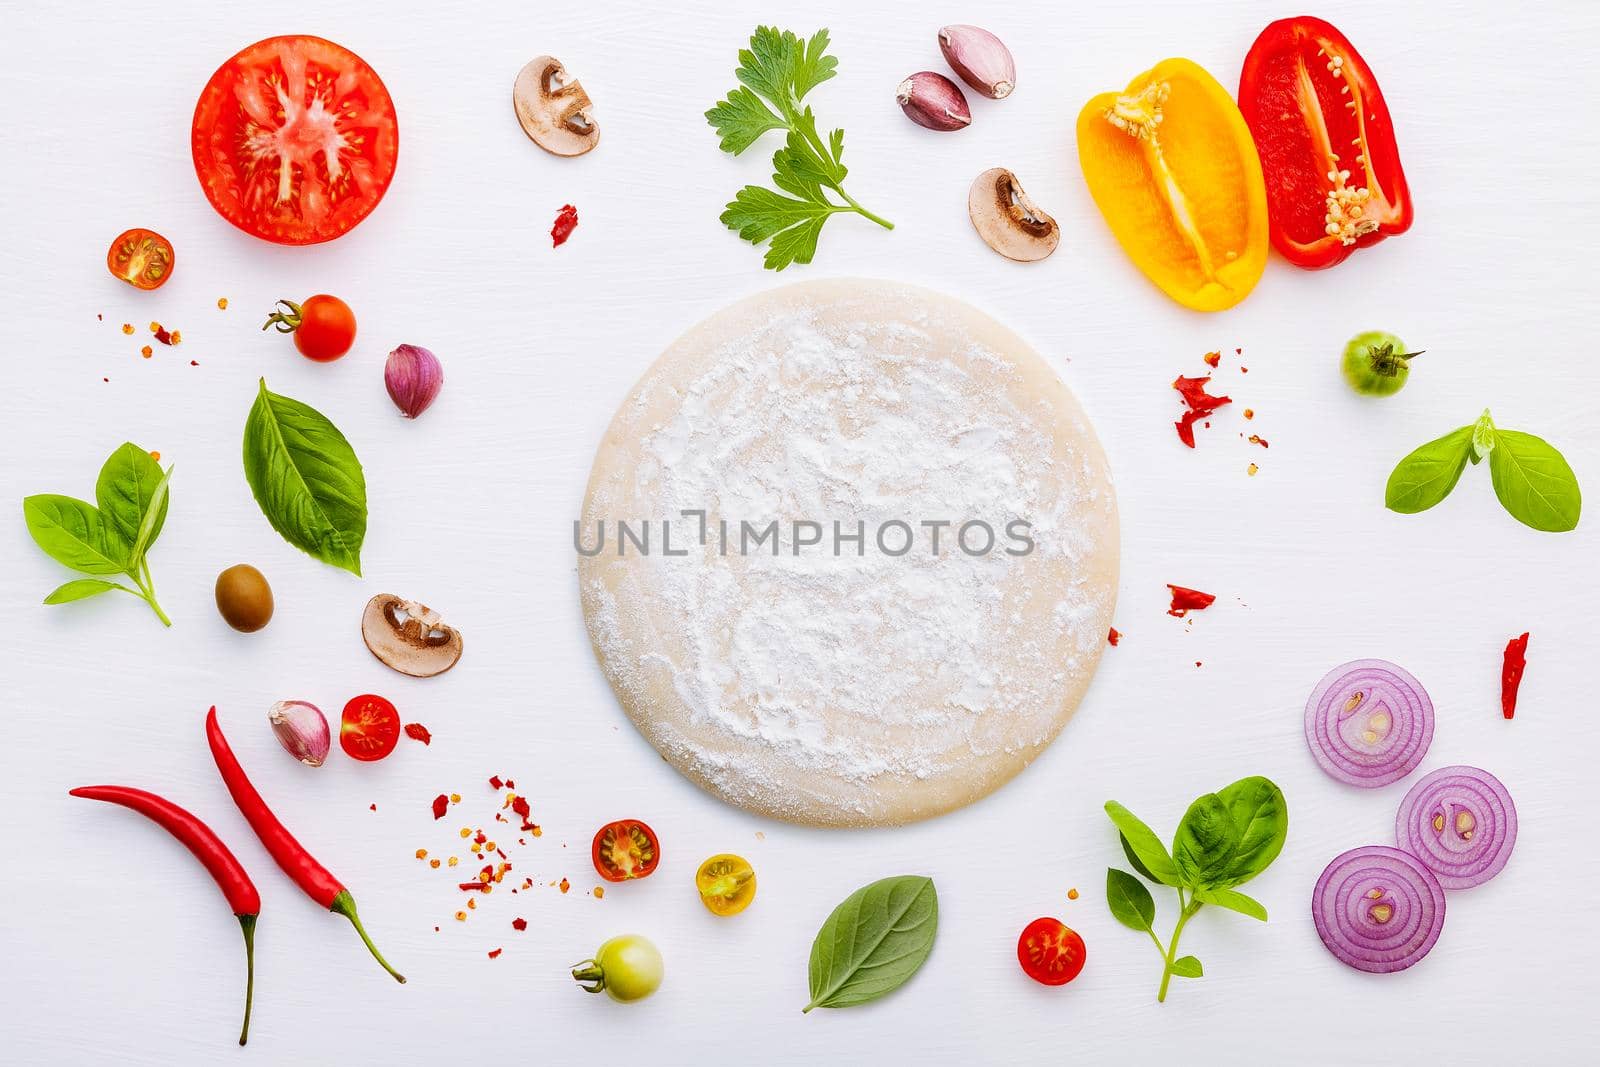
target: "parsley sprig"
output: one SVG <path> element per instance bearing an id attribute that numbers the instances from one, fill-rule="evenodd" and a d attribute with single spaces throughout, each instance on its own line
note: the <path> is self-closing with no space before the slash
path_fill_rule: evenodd
<path id="1" fill-rule="evenodd" d="M 856 213 L 890 230 L 893 224 L 861 206 L 842 187 L 848 170 L 842 163 L 844 131 L 833 129 L 823 141 L 811 108 L 801 102 L 812 89 L 834 76 L 838 59 L 826 54 L 829 32 L 821 28 L 807 42 L 792 32 L 764 26 L 756 28 L 748 48 L 740 50 L 736 75 L 741 85 L 705 114 L 719 135 L 721 149 L 737 156 L 770 130 L 788 131 L 785 143 L 773 156 L 773 189 L 754 185 L 741 188 L 719 219 L 753 245 L 769 242 L 764 261 L 765 268 L 780 271 L 792 263 L 806 264 L 812 261 L 822 227 L 833 214 Z M 840 204 L 828 195 L 829 190 L 844 202 Z"/>

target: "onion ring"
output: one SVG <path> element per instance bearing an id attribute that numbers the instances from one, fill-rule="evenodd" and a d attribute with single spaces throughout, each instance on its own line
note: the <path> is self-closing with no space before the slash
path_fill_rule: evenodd
<path id="1" fill-rule="evenodd" d="M 1391 784 L 1406 776 L 1421 762 L 1432 740 L 1435 710 L 1427 693 L 1415 677 L 1391 662 L 1367 658 L 1337 666 L 1322 678 L 1306 703 L 1305 734 L 1314 758 L 1328 775 L 1347 784 L 1368 788 Z"/>
<path id="2" fill-rule="evenodd" d="M 1500 872 L 1508 861 L 1517 836 L 1517 814 L 1510 796 L 1501 782 L 1486 771 L 1468 766 L 1450 766 L 1431 772 L 1412 787 L 1401 803 L 1396 820 L 1397 846 L 1415 856 L 1433 872 L 1445 890 L 1467 889 L 1482 884 Z"/>
<path id="3" fill-rule="evenodd" d="M 1366 846 L 1350 850 L 1332 860 L 1319 879 L 1312 896 L 1312 915 L 1319 935 L 1331 954 L 1351 967 L 1369 973 L 1391 973 L 1409 968 L 1429 953 L 1442 931 L 1445 917 L 1445 894 L 1437 878 L 1413 855 L 1388 846 Z"/>

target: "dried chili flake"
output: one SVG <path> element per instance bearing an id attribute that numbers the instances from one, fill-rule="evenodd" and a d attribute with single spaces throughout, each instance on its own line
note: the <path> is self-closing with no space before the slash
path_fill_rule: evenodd
<path id="1" fill-rule="evenodd" d="M 434 869 L 438 869 L 440 866 L 440 860 L 436 858 L 429 861 L 430 868 Z"/>
<path id="2" fill-rule="evenodd" d="M 221 310 L 226 310 L 229 302 L 227 297 L 219 297 L 217 301 L 217 307 Z"/>
<path id="3" fill-rule="evenodd" d="M 466 911 L 457 911 L 454 916 L 457 921 L 465 921 L 467 917 Z"/>
<path id="4" fill-rule="evenodd" d="M 419 860 L 426 859 L 428 854 L 426 848 L 418 848 L 415 853 L 415 857 Z"/>
<path id="5" fill-rule="evenodd" d="M 135 331 L 135 327 L 130 323 L 124 323 L 122 326 L 122 332 L 126 335 L 132 335 Z"/>
<path id="6" fill-rule="evenodd" d="M 502 788 L 504 783 L 500 777 L 497 775 L 489 778 L 488 782 L 492 789 L 498 790 Z"/>
<path id="7" fill-rule="evenodd" d="M 558 213 L 551 230 L 551 235 L 554 247 L 559 247 L 567 241 L 578 223 L 577 209 L 572 204 L 564 204 Z"/>
<path id="8" fill-rule="evenodd" d="M 559 888 L 561 893 L 566 894 L 570 889 L 570 883 L 567 878 L 563 877 L 559 883 Z"/>
<path id="9" fill-rule="evenodd" d="M 477 905 L 475 899 L 469 899 L 467 902 L 467 908 L 470 910 L 475 910 Z"/>
<path id="10" fill-rule="evenodd" d="M 459 883 L 458 888 L 463 891 L 478 891 L 487 892 L 490 888 L 487 883 L 480 881 Z"/>
<path id="11" fill-rule="evenodd" d="M 1178 391 L 1188 409 L 1175 425 L 1180 441 L 1189 448 L 1195 448 L 1193 426 L 1218 408 L 1232 402 L 1229 396 L 1214 396 L 1206 392 L 1206 385 L 1211 380 L 1209 376 L 1199 377 L 1190 377 L 1179 375 L 1173 383 L 1173 388 Z"/>
<path id="12" fill-rule="evenodd" d="M 151 327 L 151 331 L 157 341 L 168 346 L 174 344 L 173 334 L 166 329 L 161 324 L 152 322 Z"/>
<path id="13" fill-rule="evenodd" d="M 517 794 L 512 801 L 512 809 L 522 820 L 521 829 L 525 831 L 537 831 L 537 827 L 531 822 L 531 808 L 525 797 Z"/>
<path id="14" fill-rule="evenodd" d="M 1078 900 L 1080 895 L 1079 892 L 1075 887 L 1068 890 L 1067 896 L 1069 900 Z"/>
<path id="15" fill-rule="evenodd" d="M 369 810 L 375 812 L 377 811 L 377 807 L 375 803 L 369 804 Z"/>
<path id="16" fill-rule="evenodd" d="M 513 919 L 511 924 L 514 929 L 519 931 L 523 931 L 527 928 L 527 923 L 525 919 L 519 917 Z"/>
<path id="17" fill-rule="evenodd" d="M 1508 641 L 1504 653 L 1502 672 L 1502 692 L 1501 696 L 1503 715 L 1505 719 L 1513 719 L 1519 690 L 1526 664 L 1526 651 L 1530 635 L 1528 631 Z"/>
<path id="18" fill-rule="evenodd" d="M 484 844 L 487 840 L 486 836 L 480 828 L 473 836 L 473 840 L 475 844 L 480 846 Z"/>
<path id="19" fill-rule="evenodd" d="M 457 793 L 453 793 L 449 795 L 451 804 L 457 804 L 461 802 L 461 795 Z"/>
<path id="20" fill-rule="evenodd" d="M 515 784 L 513 780 L 507 778 L 505 781 L 505 788 L 515 790 Z"/>
<path id="21" fill-rule="evenodd" d="M 447 861 L 447 866 L 452 868 L 457 866 L 459 862 L 459 857 L 455 856 L 450 856 Z"/>
<path id="22" fill-rule="evenodd" d="M 489 959 L 494 959 L 499 957 L 503 951 L 502 947 L 487 951 L 487 955 Z"/>
<path id="23" fill-rule="evenodd" d="M 442 819 L 447 812 L 448 806 L 448 798 L 445 794 L 440 794 L 433 800 L 432 805 L 433 817 L 437 820 Z"/>
<path id="24" fill-rule="evenodd" d="M 1252 444 L 1258 445 L 1263 448 L 1270 448 L 1269 444 L 1266 439 L 1256 434 L 1252 434 L 1246 439 Z"/>
<path id="25" fill-rule="evenodd" d="M 146 345 L 141 348 L 141 354 L 143 358 L 150 359 L 153 355 L 153 350 L 150 345 Z"/>
<path id="26" fill-rule="evenodd" d="M 1171 603 L 1168 614 L 1174 617 L 1182 617 L 1192 610 L 1202 610 L 1210 606 L 1216 599 L 1215 595 L 1170 584 L 1166 585 L 1171 594 Z"/>
<path id="27" fill-rule="evenodd" d="M 1214 368 L 1219 367 L 1221 356 L 1220 350 L 1204 353 L 1203 361 L 1208 365 Z"/>
<path id="28" fill-rule="evenodd" d="M 153 450 L 149 452 L 152 459 L 158 463 L 161 459 L 161 453 L 157 450 Z"/>
<path id="29" fill-rule="evenodd" d="M 593 896 L 597 899 L 603 898 L 605 893 L 604 887 L 600 886 L 595 886 L 593 890 Z"/>
<path id="30" fill-rule="evenodd" d="M 1118 646 L 1121 638 L 1121 634 L 1116 628 L 1112 627 L 1108 633 L 1108 644 L 1114 647 Z"/>
<path id="31" fill-rule="evenodd" d="M 431 732 L 420 723 L 407 723 L 403 728 L 407 737 L 427 745 L 431 745 Z"/>
<path id="32" fill-rule="evenodd" d="M 1245 408 L 1242 413 L 1246 420 L 1253 420 L 1255 413 L 1252 408 Z"/>
<path id="33" fill-rule="evenodd" d="M 1252 462 L 1247 466 L 1247 475 L 1252 477 L 1256 475 L 1260 468 L 1256 463 Z"/>

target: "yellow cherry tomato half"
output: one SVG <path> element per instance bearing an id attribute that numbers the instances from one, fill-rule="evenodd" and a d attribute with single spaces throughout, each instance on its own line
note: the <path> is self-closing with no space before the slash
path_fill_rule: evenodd
<path id="1" fill-rule="evenodd" d="M 731 916 L 743 911 L 752 901 L 756 892 L 757 884 L 753 868 L 744 858 L 730 854 L 719 854 L 707 859 L 697 870 L 695 881 L 702 902 L 709 911 L 718 916 Z"/>

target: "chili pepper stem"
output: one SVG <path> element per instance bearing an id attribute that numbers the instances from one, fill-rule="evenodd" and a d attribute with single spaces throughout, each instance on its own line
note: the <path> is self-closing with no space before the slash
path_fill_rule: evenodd
<path id="1" fill-rule="evenodd" d="M 340 890 L 335 897 L 329 911 L 345 916 L 352 923 L 361 939 L 372 955 L 389 974 L 398 982 L 404 984 L 407 979 L 387 963 L 366 932 L 358 916 L 353 898 L 347 890 Z"/>
<path id="2" fill-rule="evenodd" d="M 247 1043 L 253 1000 L 253 983 L 254 979 L 253 948 L 254 934 L 258 916 L 254 914 L 240 914 L 238 918 L 241 926 L 246 947 L 247 965 L 247 981 L 244 1019 L 239 1041 L 241 1047 Z"/>

